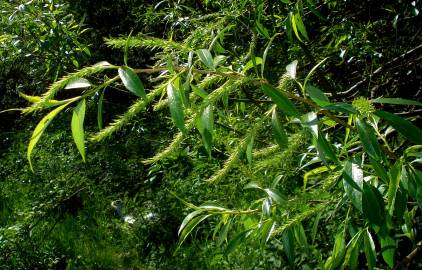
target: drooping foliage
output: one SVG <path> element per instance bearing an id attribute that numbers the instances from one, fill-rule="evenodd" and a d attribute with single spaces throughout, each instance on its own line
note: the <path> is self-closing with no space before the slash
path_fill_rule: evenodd
<path id="1" fill-rule="evenodd" d="M 182 259 L 173 259 L 183 268 L 183 258 L 200 255 L 208 258 L 196 260 L 197 268 L 241 268 L 298 267 L 317 269 L 398 268 L 412 264 L 420 268 L 415 259 L 421 250 L 420 243 L 422 176 L 420 165 L 422 131 L 419 127 L 420 97 L 420 61 L 421 39 L 417 34 L 420 29 L 419 2 L 401 3 L 390 1 L 378 5 L 370 1 L 280 1 L 244 0 L 240 1 L 162 1 L 149 5 L 143 4 L 130 12 L 137 22 L 124 36 L 105 37 L 105 45 L 120 52 L 120 59 L 109 59 L 80 69 L 57 80 L 40 96 L 24 96 L 32 104 L 22 111 L 32 113 L 48 110 L 33 130 L 27 154 L 31 169 L 38 171 L 36 145 L 56 118 L 70 113 L 72 119 L 66 119 L 78 151 L 89 169 L 98 162 L 96 147 L 125 141 L 124 133 L 139 125 L 135 138 L 144 144 L 145 139 L 151 141 L 133 166 L 145 170 L 138 182 L 161 180 L 149 191 L 138 190 L 133 197 L 145 195 L 154 190 L 179 207 L 167 207 L 179 211 L 178 230 L 158 250 Z M 125 110 L 108 111 L 106 100 L 113 100 L 116 91 L 126 93 Z M 158 202 L 152 198 L 149 207 Z M 267 260 L 257 260 L 262 254 Z M 197 245 L 201 250 L 189 249 Z"/>

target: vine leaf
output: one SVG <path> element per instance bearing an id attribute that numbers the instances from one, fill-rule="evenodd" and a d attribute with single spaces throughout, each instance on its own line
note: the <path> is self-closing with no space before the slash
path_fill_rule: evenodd
<path id="1" fill-rule="evenodd" d="M 123 66 L 118 69 L 118 73 L 123 83 L 128 90 L 137 96 L 146 99 L 146 93 L 144 87 L 144 86 L 141 81 L 137 75 L 134 71 L 134 70 L 129 67 L 125 66 Z"/>
<path id="2" fill-rule="evenodd" d="M 172 119 L 176 126 L 177 127 L 183 132 L 187 129 L 185 129 L 184 120 L 184 113 L 181 96 L 179 91 L 174 85 L 171 81 L 167 86 L 167 92 L 169 104 L 170 111 L 172 118 Z"/>
<path id="3" fill-rule="evenodd" d="M 73 109 L 73 112 L 71 124 L 72 135 L 78 150 L 81 155 L 84 162 L 86 161 L 85 150 L 84 129 L 83 125 L 84 123 L 85 114 L 86 110 L 86 102 L 84 98 L 83 100 L 79 102 L 77 106 Z"/>
<path id="4" fill-rule="evenodd" d="M 65 104 L 62 105 L 56 108 L 43 117 L 41 121 L 38 123 L 33 132 L 28 146 L 27 154 L 27 158 L 29 162 L 31 170 L 34 171 L 33 168 L 31 160 L 32 151 L 41 137 L 43 133 L 48 126 L 54 118 L 60 112 L 70 104 L 76 100 L 77 99 L 74 99 Z"/>
<path id="5" fill-rule="evenodd" d="M 385 111 L 378 111 L 374 114 L 385 120 L 399 132 L 408 139 L 412 142 L 416 144 L 422 144 L 422 130 L 417 127 L 412 123 L 411 122 L 393 114 Z"/>

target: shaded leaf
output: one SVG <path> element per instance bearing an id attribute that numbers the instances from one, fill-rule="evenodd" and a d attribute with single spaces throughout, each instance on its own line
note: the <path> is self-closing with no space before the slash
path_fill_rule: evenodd
<path id="1" fill-rule="evenodd" d="M 394 266 L 394 256 L 396 248 L 396 241 L 392 238 L 388 236 L 385 238 L 381 238 L 381 250 L 384 261 L 387 263 L 390 268 L 393 268 Z"/>
<path id="2" fill-rule="evenodd" d="M 103 112 L 103 102 L 104 98 L 105 90 L 103 90 L 98 101 L 97 108 L 97 120 L 98 128 L 101 130 L 103 127 L 103 120 L 102 116 Z"/>
<path id="3" fill-rule="evenodd" d="M 350 114 L 357 114 L 357 112 L 351 104 L 345 103 L 335 103 L 323 107 L 323 109 L 339 112 Z"/>
<path id="4" fill-rule="evenodd" d="M 286 97 L 278 90 L 267 84 L 263 84 L 262 87 L 263 92 L 271 98 L 274 103 L 278 106 L 278 108 L 288 115 L 294 116 L 297 117 L 299 116 L 299 113 L 291 101 Z"/>
<path id="5" fill-rule="evenodd" d="M 399 98 L 377 98 L 373 100 L 370 101 L 373 103 L 389 104 L 406 105 L 422 106 L 422 103 L 412 100 L 405 99 Z"/>
<path id="6" fill-rule="evenodd" d="M 365 254 L 367 261 L 368 265 L 368 269 L 372 269 L 375 267 L 376 263 L 376 254 L 375 245 L 372 236 L 369 231 L 370 230 L 365 230 L 367 231 L 363 234 L 364 240 L 364 248 Z"/>
<path id="7" fill-rule="evenodd" d="M 295 254 L 295 250 L 294 233 L 292 228 L 289 228 L 285 230 L 282 235 L 282 239 L 284 250 L 289 261 L 292 265 L 294 264 Z"/>
<path id="8" fill-rule="evenodd" d="M 403 118 L 388 112 L 382 111 L 378 111 L 374 114 L 385 120 L 399 132 L 408 139 L 412 142 L 416 144 L 422 144 L 422 130 L 415 126 L 414 124 L 407 120 Z"/>
<path id="9" fill-rule="evenodd" d="M 396 195 L 399 187 L 401 177 L 402 165 L 401 161 L 399 160 L 390 168 L 389 173 L 389 177 L 390 181 L 389 181 L 387 197 L 388 199 L 387 207 L 390 215 L 392 216 L 394 211 Z"/>
<path id="10" fill-rule="evenodd" d="M 197 127 L 202 137 L 202 140 L 204 144 L 204 146 L 210 157 L 213 143 L 214 124 L 214 120 L 213 109 L 211 105 L 208 105 L 203 111 L 200 116 L 197 120 Z"/>
<path id="11" fill-rule="evenodd" d="M 323 92 L 318 88 L 314 86 L 310 85 L 306 85 L 306 90 L 312 100 L 317 104 L 322 107 L 327 106 L 330 104 L 328 97 L 326 96 L 324 92 Z"/>
<path id="12" fill-rule="evenodd" d="M 384 203 L 382 196 L 378 190 L 371 185 L 364 182 L 363 186 L 362 207 L 363 213 L 366 218 L 372 223 L 376 225 L 381 226 L 384 222 L 385 218 Z"/>
<path id="13" fill-rule="evenodd" d="M 276 142 L 282 150 L 288 147 L 288 138 L 283 126 L 279 120 L 277 116 L 277 113 L 275 109 L 272 112 L 272 130 L 273 136 Z"/>
<path id="14" fill-rule="evenodd" d="M 248 229 L 236 235 L 229 243 L 225 250 L 225 256 L 229 255 L 232 252 L 242 243 L 244 242 L 251 233 L 252 231 L 252 229 Z"/>
<path id="15" fill-rule="evenodd" d="M 361 142 L 366 153 L 372 158 L 376 161 L 380 161 L 381 159 L 381 153 L 380 149 L 374 129 L 366 123 L 364 119 L 357 118 L 356 120 L 356 124 Z"/>

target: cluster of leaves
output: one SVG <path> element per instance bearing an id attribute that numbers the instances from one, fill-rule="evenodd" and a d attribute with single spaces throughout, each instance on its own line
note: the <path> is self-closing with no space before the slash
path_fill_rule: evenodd
<path id="1" fill-rule="evenodd" d="M 422 172 L 420 167 L 422 132 L 415 123 L 421 102 L 394 96 L 403 85 L 392 81 L 392 90 L 381 92 L 384 79 L 394 81 L 393 68 L 402 61 L 411 65 L 410 81 L 418 80 L 419 60 L 410 58 L 420 49 L 420 39 L 397 35 L 397 24 L 418 20 L 418 1 L 408 4 L 387 3 L 377 8 L 366 2 L 363 6 L 341 1 L 278 1 L 245 0 L 241 1 L 205 1 L 201 4 L 163 1 L 145 8 L 157 14 L 146 13 L 143 19 L 162 17 L 168 25 L 155 37 L 139 33 L 125 37 L 106 39 L 106 45 L 123 51 L 122 65 L 101 62 L 67 75 L 53 84 L 40 96 L 24 96 L 32 105 L 25 109 L 26 113 L 50 109 L 33 131 L 27 154 L 32 170 L 32 152 L 50 123 L 66 109 L 72 107 L 71 132 L 82 160 L 90 164 L 96 164 L 86 153 L 85 113 L 94 108 L 99 130 L 88 128 L 90 142 L 112 142 L 124 128 L 142 116 L 168 107 L 172 126 L 159 125 L 170 133 L 161 144 L 153 144 L 147 154 L 142 155 L 143 165 L 150 175 L 164 174 L 159 189 L 186 205 L 184 221 L 180 221 L 178 245 L 170 247 L 183 257 L 195 252 L 183 247 L 199 245 L 209 259 L 201 263 L 210 268 L 247 266 L 253 268 L 286 265 L 325 269 L 396 268 L 410 264 L 420 251 L 420 217 L 422 202 Z M 103 127 L 103 112 L 106 89 L 124 89 L 136 99 L 128 110 Z M 387 10 L 396 32 L 384 40 L 372 40 L 379 35 L 375 30 L 386 25 L 382 17 L 371 18 L 370 13 L 374 10 Z M 128 66 L 134 51 L 153 52 L 154 57 L 136 68 Z M 268 253 L 284 252 L 285 256 L 252 265 L 248 258 Z M 388 46 L 395 36 L 396 49 L 391 51 Z M 71 89 L 72 97 L 60 98 L 61 94 Z M 91 79 L 102 73 L 106 75 L 104 81 Z M 345 19 L 345 10 L 357 14 Z M 357 77 L 345 76 L 351 69 Z M 145 133 L 138 135 L 144 138 L 152 134 Z"/>

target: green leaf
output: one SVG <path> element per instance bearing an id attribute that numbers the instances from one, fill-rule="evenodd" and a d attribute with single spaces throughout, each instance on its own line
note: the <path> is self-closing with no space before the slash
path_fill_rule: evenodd
<path id="1" fill-rule="evenodd" d="M 182 101 L 179 90 L 174 86 L 172 82 L 169 82 L 167 86 L 167 93 L 170 111 L 172 118 L 172 119 L 176 126 L 177 127 L 183 132 L 185 132 L 184 117 L 184 111 L 182 103 Z"/>
<path id="2" fill-rule="evenodd" d="M 291 21 L 291 25 L 293 30 L 295 34 L 295 35 L 300 42 L 304 42 L 303 41 L 300 36 L 298 30 L 296 16 L 298 15 L 290 13 L 292 14 L 289 16 Z"/>
<path id="3" fill-rule="evenodd" d="M 202 137 L 202 140 L 204 144 L 204 146 L 210 157 L 213 143 L 214 124 L 214 120 L 213 107 L 209 104 L 203 111 L 200 116 L 197 120 L 197 127 Z"/>
<path id="4" fill-rule="evenodd" d="M 299 246 L 304 248 L 308 253 L 309 251 L 309 247 L 307 239 L 302 223 L 299 222 L 294 228 L 294 232 L 296 240 Z"/>
<path id="5" fill-rule="evenodd" d="M 327 141 L 323 135 L 319 135 L 317 139 L 317 148 L 319 155 L 323 161 L 324 160 L 325 160 L 327 156 L 330 160 L 331 160 L 336 163 L 338 163 L 337 155 L 335 153 L 331 144 Z"/>
<path id="6" fill-rule="evenodd" d="M 369 160 L 372 167 L 378 176 L 379 177 L 385 182 L 383 183 L 388 183 L 389 181 L 389 179 L 386 171 L 384 167 L 383 167 L 381 163 L 375 160 L 369 156 Z"/>
<path id="7" fill-rule="evenodd" d="M 357 261 L 357 256 L 353 253 L 359 252 L 359 241 L 361 236 L 364 231 L 365 230 L 361 230 L 355 234 L 349 242 L 346 247 L 347 250 L 345 255 L 341 269 L 345 269 L 349 263 L 350 268 L 352 269 L 356 269 Z"/>
<path id="8" fill-rule="evenodd" d="M 242 70 L 242 73 L 244 73 L 255 66 L 260 65 L 262 65 L 263 61 L 263 59 L 259 57 L 255 57 L 254 60 L 254 62 L 252 59 L 248 61 Z"/>
<path id="9" fill-rule="evenodd" d="M 283 126 L 279 120 L 277 116 L 277 113 L 275 109 L 272 112 L 272 130 L 273 136 L 276 142 L 279 146 L 281 150 L 286 149 L 288 145 L 288 138 Z"/>
<path id="10" fill-rule="evenodd" d="M 322 213 L 323 212 L 319 212 L 316 217 L 312 227 L 311 236 L 312 245 L 314 244 L 315 238 L 318 231 L 318 227 L 320 219 L 321 219 Z"/>
<path id="11" fill-rule="evenodd" d="M 238 234 L 231 240 L 226 248 L 224 253 L 226 257 L 228 255 L 236 249 L 240 244 L 244 242 L 251 233 L 252 231 L 252 229 L 248 229 Z"/>
<path id="12" fill-rule="evenodd" d="M 227 239 L 227 235 L 232 223 L 233 218 L 230 218 L 224 225 L 221 231 L 217 241 L 217 246 L 219 246 Z"/>
<path id="13" fill-rule="evenodd" d="M 390 268 L 393 268 L 394 266 L 394 256 L 396 248 L 396 241 L 392 238 L 388 236 L 385 238 L 381 238 L 381 249 L 383 258 Z"/>
<path id="14" fill-rule="evenodd" d="M 289 64 L 286 66 L 286 71 L 289 76 L 294 79 L 296 78 L 296 73 L 298 61 L 296 60 L 293 61 Z"/>
<path id="15" fill-rule="evenodd" d="M 357 118 L 356 123 L 356 124 L 361 142 L 366 153 L 372 158 L 376 161 L 380 161 L 381 159 L 381 154 L 380 147 L 378 143 L 374 129 L 366 123 L 364 119 Z"/>
<path id="16" fill-rule="evenodd" d="M 141 81 L 137 75 L 134 71 L 134 70 L 126 66 L 123 66 L 118 69 L 118 73 L 123 83 L 128 90 L 137 96 L 141 97 L 146 100 L 146 93 L 143 85 Z"/>
<path id="17" fill-rule="evenodd" d="M 192 84 L 191 83 L 191 88 L 196 95 L 204 99 L 208 96 L 208 93 L 204 90 L 203 89 L 196 86 Z"/>
<path id="18" fill-rule="evenodd" d="M 183 228 L 182 230 L 182 226 L 179 230 L 180 238 L 178 246 L 180 247 L 190 233 L 194 230 L 196 226 L 204 220 L 211 216 L 212 216 L 212 214 L 208 214 L 206 215 L 201 215 L 190 219 Z"/>
<path id="19" fill-rule="evenodd" d="M 91 86 L 90 82 L 87 79 L 83 78 L 78 78 L 71 80 L 65 87 L 64 89 L 73 89 L 86 88 Z"/>
<path id="20" fill-rule="evenodd" d="M 78 150 L 81 155 L 84 162 L 86 161 L 85 152 L 84 126 L 84 122 L 86 107 L 86 102 L 83 98 L 73 110 L 71 125 L 72 134 L 73 138 Z"/>
<path id="21" fill-rule="evenodd" d="M 278 108 L 288 115 L 299 117 L 299 113 L 291 101 L 287 98 L 278 90 L 267 84 L 263 84 L 262 87 L 263 92 L 271 98 L 274 103 L 278 106 Z"/>
<path id="22" fill-rule="evenodd" d="M 412 123 L 410 121 L 403 119 L 405 118 L 400 117 L 388 112 L 382 111 L 378 111 L 374 114 L 385 120 L 399 132 L 408 139 L 412 142 L 416 144 L 422 144 L 422 130 L 417 127 Z"/>
<path id="23" fill-rule="evenodd" d="M 383 225 L 385 219 L 384 202 L 382 196 L 378 190 L 371 185 L 364 182 L 363 186 L 362 207 L 363 213 L 366 218 L 372 223 L 378 226 Z"/>
<path id="24" fill-rule="evenodd" d="M 313 137 L 317 138 L 319 134 L 318 129 L 318 118 L 316 113 L 312 111 L 303 115 L 302 115 L 300 119 L 303 126 L 309 129 Z"/>
<path id="25" fill-rule="evenodd" d="M 295 254 L 295 250 L 294 233 L 292 228 L 289 228 L 285 230 L 282 235 L 282 239 L 284 250 L 288 259 L 290 263 L 290 264 L 294 265 Z"/>
<path id="26" fill-rule="evenodd" d="M 373 103 L 390 104 L 403 105 L 407 105 L 422 106 L 422 103 L 412 100 L 405 99 L 399 98 L 377 98 L 371 101 Z"/>
<path id="27" fill-rule="evenodd" d="M 294 16 L 294 22 L 293 22 L 297 27 L 297 28 L 302 35 L 306 40 L 309 40 L 309 38 L 305 27 L 302 19 L 299 13 L 296 13 Z"/>
<path id="28" fill-rule="evenodd" d="M 376 263 L 376 254 L 375 245 L 372 237 L 369 231 L 370 230 L 366 230 L 366 233 L 363 234 L 364 240 L 364 248 L 365 254 L 367 261 L 368 265 L 368 269 L 372 269 L 375 267 Z"/>
<path id="29" fill-rule="evenodd" d="M 215 68 L 213 58 L 209 50 L 205 49 L 200 49 L 196 51 L 197 54 L 202 63 L 209 69 L 211 70 L 215 70 Z"/>
<path id="30" fill-rule="evenodd" d="M 38 123 L 33 132 L 28 146 L 27 154 L 27 158 L 29 162 L 31 170 L 33 171 L 33 168 L 31 160 L 32 151 L 41 137 L 43 133 L 48 126 L 57 114 L 60 112 L 70 104 L 76 100 L 77 99 L 73 100 L 72 100 L 67 103 L 60 106 L 56 108 L 43 117 L 41 121 Z"/>
<path id="31" fill-rule="evenodd" d="M 337 268 L 341 263 L 343 260 L 345 253 L 345 243 L 344 230 L 336 235 L 335 240 L 332 256 L 331 266 L 330 269 L 337 269 Z"/>
<path id="32" fill-rule="evenodd" d="M 390 168 L 389 172 L 389 176 L 390 180 L 388 187 L 388 197 L 387 195 L 388 200 L 387 207 L 389 211 L 389 213 L 392 217 L 394 210 L 395 202 L 397 191 L 398 190 L 401 178 L 402 164 L 403 163 L 399 160 Z"/>
<path id="33" fill-rule="evenodd" d="M 318 105 L 322 107 L 327 106 L 330 104 L 328 97 L 326 96 L 324 92 L 323 92 L 319 89 L 318 88 L 311 85 L 307 85 L 306 88 L 306 90 L 312 100 Z"/>
<path id="34" fill-rule="evenodd" d="M 101 130 L 103 127 L 103 121 L 102 117 L 103 111 L 103 103 L 105 91 L 105 88 L 102 92 L 98 101 L 97 108 L 97 122 L 99 130 Z"/>
<path id="35" fill-rule="evenodd" d="M 267 219 L 261 226 L 261 241 L 262 245 L 265 245 L 267 243 L 271 236 L 273 232 L 276 227 L 276 222 L 271 219 Z"/>
<path id="36" fill-rule="evenodd" d="M 128 57 L 128 53 L 129 45 L 131 37 L 133 31 L 132 29 L 128 36 L 126 42 L 124 50 L 124 63 L 127 67 L 128 63 L 127 65 Z"/>
<path id="37" fill-rule="evenodd" d="M 264 51 L 262 59 L 261 70 L 261 76 L 263 79 L 264 75 L 265 64 L 267 57 L 268 53 L 275 38 L 280 33 L 275 33 L 277 34 L 273 35 L 267 44 L 267 45 Z"/>
<path id="38" fill-rule="evenodd" d="M 254 141 L 255 134 L 253 133 L 249 136 L 248 141 L 249 139 L 246 149 L 246 156 L 249 164 L 252 164 L 252 153 Z"/>
<path id="39" fill-rule="evenodd" d="M 274 189 L 268 188 L 264 188 L 266 189 L 263 189 L 271 199 L 275 201 L 276 203 L 281 204 L 285 203 L 286 201 L 286 200 L 285 196 L 278 191 Z"/>
<path id="40" fill-rule="evenodd" d="M 343 183 L 345 191 L 348 197 L 354 206 L 362 213 L 362 199 L 363 177 L 363 172 L 357 163 L 353 161 L 347 160 L 345 163 L 343 173 Z"/>
<path id="41" fill-rule="evenodd" d="M 270 36 L 267 28 L 266 28 L 258 21 L 256 21 L 256 28 L 258 32 L 259 33 L 264 37 L 268 39 L 270 38 Z"/>
<path id="42" fill-rule="evenodd" d="M 351 104 L 345 103 L 336 103 L 326 106 L 324 106 L 323 109 L 349 114 L 357 114 L 357 112 Z"/>

